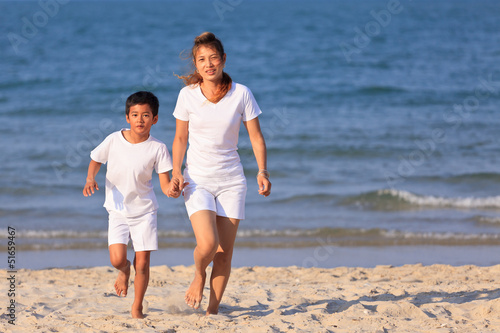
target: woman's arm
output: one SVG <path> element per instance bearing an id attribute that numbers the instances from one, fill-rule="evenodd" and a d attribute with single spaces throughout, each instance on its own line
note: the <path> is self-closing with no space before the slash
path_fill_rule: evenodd
<path id="1" fill-rule="evenodd" d="M 271 189 L 271 184 L 269 180 L 269 174 L 267 170 L 267 151 L 265 141 L 261 130 L 259 121 L 257 117 L 244 123 L 245 126 L 249 134 L 249 136 L 252 146 L 259 170 L 257 176 L 257 180 L 259 188 L 259 194 L 263 195 L 266 197 L 270 195 Z"/>
<path id="2" fill-rule="evenodd" d="M 101 164 L 93 160 L 91 160 L 89 164 L 88 171 L 88 173 L 85 186 L 84 185 L 83 194 L 85 196 L 90 196 L 94 193 L 94 189 L 99 190 L 97 182 L 96 183 L 95 178 L 99 170 L 100 170 Z"/>
<path id="3" fill-rule="evenodd" d="M 182 173 L 182 164 L 186 151 L 189 133 L 188 128 L 189 122 L 176 119 L 176 131 L 172 147 L 172 157 L 173 163 L 172 178 L 175 178 L 179 180 L 179 189 L 181 192 L 186 184 L 184 184 L 184 179 Z"/>

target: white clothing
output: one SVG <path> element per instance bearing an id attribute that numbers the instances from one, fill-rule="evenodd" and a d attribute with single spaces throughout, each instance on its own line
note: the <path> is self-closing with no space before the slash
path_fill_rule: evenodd
<path id="1" fill-rule="evenodd" d="M 196 181 L 186 176 L 185 181 L 190 183 L 184 189 L 184 195 L 187 212 L 189 217 L 196 212 L 202 210 L 210 210 L 216 212 L 216 215 L 242 220 L 245 219 L 245 200 L 247 189 L 246 182 L 246 178 L 244 177 L 233 177 L 226 180 L 196 177 Z"/>
<path id="2" fill-rule="evenodd" d="M 142 251 L 156 251 L 158 248 L 157 225 L 157 211 L 153 211 L 137 217 L 126 217 L 119 213 L 113 211 L 109 211 L 108 241 L 108 245 L 117 244 L 123 244 L 127 245 L 130 239 L 132 240 L 132 244 L 135 252 Z"/>
<path id="3" fill-rule="evenodd" d="M 173 114 L 175 118 L 184 121 L 189 121 L 189 147 L 187 152 L 186 169 L 191 177 L 200 177 L 223 178 L 243 175 L 243 171 L 237 151 L 237 147 L 240 125 L 242 121 L 248 121 L 260 115 L 261 111 L 252 93 L 246 86 L 233 82 L 231 88 L 224 97 L 216 104 L 209 102 L 203 94 L 199 85 L 193 85 L 185 87 L 180 91 L 175 109 Z"/>
<path id="4" fill-rule="evenodd" d="M 97 147 L 91 153 L 92 160 L 104 164 L 108 162 L 106 177 L 106 190 L 104 207 L 109 211 L 118 212 L 126 217 L 136 217 L 158 209 L 158 205 L 151 180 L 153 168 L 158 173 L 165 173 L 172 169 L 172 163 L 170 155 L 165 144 L 151 136 L 144 142 L 133 144 L 127 141 L 122 134 L 124 129 L 111 134 Z"/>

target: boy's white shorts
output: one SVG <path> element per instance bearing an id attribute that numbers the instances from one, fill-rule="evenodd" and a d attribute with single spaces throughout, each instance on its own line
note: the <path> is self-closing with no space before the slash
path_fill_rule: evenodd
<path id="1" fill-rule="evenodd" d="M 117 244 L 123 244 L 127 245 L 130 239 L 132 240 L 132 244 L 135 252 L 142 251 L 154 251 L 158 249 L 157 228 L 157 211 L 150 212 L 136 217 L 127 217 L 117 212 L 109 211 L 108 245 Z"/>
<path id="2" fill-rule="evenodd" d="M 215 212 L 219 216 L 233 218 L 241 220 L 245 218 L 245 199 L 247 190 L 246 179 L 244 176 L 221 180 L 220 179 L 194 178 L 188 176 L 185 181 L 190 183 L 184 189 L 184 196 L 187 212 L 189 216 L 200 210 L 210 210 Z"/>

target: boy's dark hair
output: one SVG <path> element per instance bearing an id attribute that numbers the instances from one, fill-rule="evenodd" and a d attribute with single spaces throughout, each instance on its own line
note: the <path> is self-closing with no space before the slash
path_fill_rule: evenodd
<path id="1" fill-rule="evenodd" d="M 154 117 L 158 115 L 159 106 L 159 102 L 157 97 L 153 93 L 146 91 L 139 91 L 129 96 L 126 101 L 126 115 L 128 116 L 130 111 L 130 107 L 137 105 L 141 105 L 145 104 L 149 105 L 152 111 Z"/>

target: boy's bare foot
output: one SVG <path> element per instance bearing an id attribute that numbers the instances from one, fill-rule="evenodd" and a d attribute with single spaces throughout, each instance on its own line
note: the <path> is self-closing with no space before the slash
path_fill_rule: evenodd
<path id="1" fill-rule="evenodd" d="M 119 270 L 118 276 L 115 282 L 115 290 L 118 296 L 123 296 L 123 297 L 127 296 L 129 278 L 130 276 L 130 261 L 127 261 L 127 265 L 123 270 Z"/>
<path id="2" fill-rule="evenodd" d="M 142 311 L 143 311 L 143 307 L 142 304 L 138 307 L 135 306 L 135 303 L 133 303 L 131 313 L 133 318 L 140 319 L 144 319 L 145 317 Z"/>
<path id="3" fill-rule="evenodd" d="M 205 283 L 206 278 L 206 274 L 204 271 L 202 275 L 197 273 L 196 272 L 195 277 L 187 291 L 185 297 L 185 301 L 187 305 L 195 309 L 199 309 L 203 295 L 203 291 Z"/>

